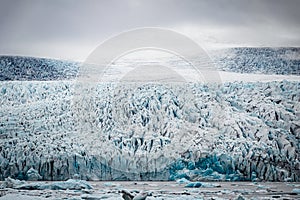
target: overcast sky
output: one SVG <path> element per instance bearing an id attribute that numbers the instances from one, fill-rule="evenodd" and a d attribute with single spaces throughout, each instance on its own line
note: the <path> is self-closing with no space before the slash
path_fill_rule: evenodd
<path id="1" fill-rule="evenodd" d="M 300 0 L 209 0 L 205 1 L 197 0 L 96 0 L 0 0 L 0 54 L 14 54 L 67 59 L 74 60 L 84 60 L 89 53 L 106 39 L 123 31 L 141 27 L 158 27 L 171 29 L 184 34 L 194 40 L 206 49 L 235 46 L 300 46 Z"/>

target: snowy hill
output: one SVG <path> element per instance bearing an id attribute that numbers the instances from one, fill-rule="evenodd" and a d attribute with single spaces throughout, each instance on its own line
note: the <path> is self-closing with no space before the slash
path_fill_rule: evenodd
<path id="1" fill-rule="evenodd" d="M 222 70 L 227 71 L 243 73 L 260 73 L 267 74 L 296 75 L 300 75 L 300 48 L 232 48 L 219 51 L 219 52 L 214 54 L 213 58 L 216 63 L 217 67 Z"/>
<path id="2" fill-rule="evenodd" d="M 49 80 L 58 80 L 75 78 L 78 72 L 78 63 L 69 61 L 64 61 L 51 59 L 41 58 L 28 57 L 14 56 L 0 56 L 0 81 L 19 80 L 40 80 L 44 81 Z"/>

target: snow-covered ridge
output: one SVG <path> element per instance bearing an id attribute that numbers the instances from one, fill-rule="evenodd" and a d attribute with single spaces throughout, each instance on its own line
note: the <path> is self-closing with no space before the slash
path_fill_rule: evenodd
<path id="1" fill-rule="evenodd" d="M 10 176 L 21 179 L 29 179 L 28 171 L 35 169 L 43 180 L 65 180 L 78 173 L 82 179 L 93 180 L 162 180 L 182 178 L 197 180 L 209 179 L 226 180 L 287 180 L 300 181 L 300 164 L 299 159 L 300 141 L 300 104 L 300 83 L 288 81 L 257 83 L 232 82 L 221 85 L 187 84 L 182 87 L 153 84 L 146 84 L 135 87 L 128 87 L 124 85 L 99 84 L 91 86 L 86 94 L 76 98 L 76 92 L 79 88 L 75 81 L 1 81 L 0 89 L 0 179 Z"/>
<path id="2" fill-rule="evenodd" d="M 209 55 L 213 61 L 217 69 L 230 72 L 247 73 L 273 74 L 284 75 L 300 75 L 300 48 L 248 48 L 244 47 L 242 48 L 234 48 L 209 52 Z M 78 75 L 79 68 L 81 63 L 75 62 L 51 59 L 15 56 L 0 56 L 0 81 L 20 80 L 22 81 L 39 80 L 43 81 L 52 80 L 68 80 L 76 78 Z M 168 64 L 175 66 L 182 65 L 180 64 L 186 65 L 186 63 L 180 61 L 178 57 L 175 57 L 165 62 Z M 138 61 L 130 61 L 131 62 L 138 63 Z M 124 63 L 117 63 L 120 65 L 124 65 Z"/>
<path id="3" fill-rule="evenodd" d="M 282 47 L 284 48 L 267 48 L 269 47 L 261 48 L 251 48 L 241 47 L 239 48 L 235 48 L 220 50 L 216 52 L 212 52 L 211 58 L 213 59 L 216 64 L 216 68 L 226 71 L 244 73 L 253 73 L 260 74 L 258 73 L 267 74 L 272 74 L 289 75 L 287 74 L 296 75 L 300 75 L 300 48 Z"/>
<path id="4" fill-rule="evenodd" d="M 59 60 L 43 58 L 28 57 L 16 56 L 0 56 L 0 81 L 21 80 L 21 81 L 40 80 L 44 81 L 49 80 L 62 80 L 75 78 L 78 72 L 78 67 L 79 63 L 75 62 Z"/>

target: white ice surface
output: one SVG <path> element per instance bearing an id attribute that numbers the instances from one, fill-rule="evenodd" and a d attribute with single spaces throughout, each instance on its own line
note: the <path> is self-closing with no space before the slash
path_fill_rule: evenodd
<path id="1" fill-rule="evenodd" d="M 290 81 L 300 81 L 300 76 L 292 75 L 276 75 L 260 74 L 240 73 L 230 72 L 220 71 L 216 71 L 216 73 L 218 73 L 221 78 L 222 82 L 231 82 L 235 81 L 250 82 L 262 82 L 281 81 L 285 80 Z"/>

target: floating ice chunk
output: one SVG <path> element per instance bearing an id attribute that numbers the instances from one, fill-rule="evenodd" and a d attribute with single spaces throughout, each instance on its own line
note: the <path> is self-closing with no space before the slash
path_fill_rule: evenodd
<path id="1" fill-rule="evenodd" d="M 198 188 L 202 186 L 202 183 L 200 182 L 191 182 L 187 184 L 186 183 L 185 187 L 192 188 Z"/>
<path id="2" fill-rule="evenodd" d="M 26 176 L 27 180 L 30 181 L 37 181 L 42 179 L 42 178 L 38 172 L 38 171 L 32 168 L 31 168 L 27 171 Z"/>
<path id="3" fill-rule="evenodd" d="M 1 188 L 14 188 L 21 185 L 26 184 L 26 181 L 22 181 L 13 179 L 9 177 L 7 178 L 6 178 L 4 182 L 1 184 Z"/>
<path id="4" fill-rule="evenodd" d="M 28 190 L 42 190 L 46 189 L 55 190 L 76 190 L 89 189 L 93 189 L 93 187 L 87 182 L 83 180 L 78 180 L 70 179 L 66 181 L 59 182 L 43 183 L 40 182 L 28 183 L 25 181 L 21 181 L 9 178 L 6 178 L 2 185 L 3 188 L 23 189 Z"/>
<path id="5" fill-rule="evenodd" d="M 212 188 L 221 187 L 221 185 L 220 184 L 206 183 L 202 183 L 201 187 L 206 188 Z"/>
<path id="6" fill-rule="evenodd" d="M 186 184 L 191 182 L 185 178 L 182 178 L 175 181 L 179 184 Z"/>
<path id="7" fill-rule="evenodd" d="M 103 185 L 107 187 L 119 187 L 122 185 L 118 184 L 111 182 L 105 182 Z"/>
<path id="8" fill-rule="evenodd" d="M 210 188 L 221 187 L 221 185 L 219 184 L 208 183 L 202 182 L 190 182 L 186 184 L 185 187 L 198 188 L 200 187 L 205 188 Z"/>
<path id="9" fill-rule="evenodd" d="M 38 189 L 43 189 L 60 190 L 68 190 L 66 189 L 73 190 L 91 189 L 93 189 L 93 188 L 87 181 L 81 180 L 69 179 L 69 180 L 61 182 L 55 182 L 47 184 L 45 184 L 41 185 Z"/>
<path id="10" fill-rule="evenodd" d="M 86 194 L 82 194 L 81 197 L 81 199 L 89 200 L 93 200 L 108 199 L 116 199 L 116 198 L 112 196 L 114 195 L 96 195 Z"/>
<path id="11" fill-rule="evenodd" d="M 148 194 L 148 193 L 144 191 L 140 191 L 133 199 L 134 200 L 145 200 L 147 198 Z"/>
<path id="12" fill-rule="evenodd" d="M 124 189 L 124 190 L 121 191 L 122 195 L 122 198 L 126 200 L 132 200 L 134 197 L 134 195 L 133 195 L 128 191 Z"/>
<path id="13" fill-rule="evenodd" d="M 31 195 L 27 195 L 15 194 L 8 194 L 6 195 L 1 197 L 0 199 L 3 200 L 41 200 L 45 198 L 42 197 L 35 197 Z"/>
<path id="14" fill-rule="evenodd" d="M 240 195 L 235 199 L 238 200 L 245 200 L 245 198 L 241 195 Z"/>
<path id="15" fill-rule="evenodd" d="M 299 188 L 295 188 L 291 191 L 294 193 L 300 194 L 300 189 Z"/>

